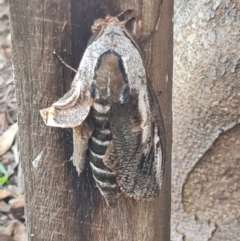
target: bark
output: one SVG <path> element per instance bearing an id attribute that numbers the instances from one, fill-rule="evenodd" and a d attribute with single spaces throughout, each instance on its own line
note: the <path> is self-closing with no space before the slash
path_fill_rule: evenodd
<path id="1" fill-rule="evenodd" d="M 96 18 L 103 17 L 107 14 L 115 15 L 125 9 L 133 8 L 143 21 L 143 30 L 147 34 L 153 29 L 159 14 L 158 9 L 159 1 L 113 1 L 107 1 L 93 2 L 81 0 L 63 1 L 24 0 L 18 1 L 10 0 L 10 6 L 14 70 L 16 85 L 16 94 L 18 105 L 18 113 L 21 157 L 25 180 L 26 206 L 26 216 L 29 240 L 50 240 L 54 241 L 69 240 L 117 240 L 145 240 L 149 241 L 162 240 L 166 241 L 170 240 L 170 172 L 171 146 L 171 91 L 172 69 L 172 1 L 164 1 L 161 5 L 161 21 L 157 32 L 144 49 L 146 67 L 155 89 L 158 93 L 162 93 L 158 98 L 164 120 L 167 143 L 167 160 L 161 194 L 158 199 L 152 202 L 140 202 L 126 199 L 120 200 L 116 208 L 108 208 L 94 185 L 90 171 L 86 170 L 79 181 L 72 164 L 69 160 L 72 153 L 71 133 L 57 128 L 45 127 L 38 110 L 50 105 L 68 90 L 72 79 L 71 74 L 52 54 L 53 49 L 60 53 L 64 50 L 63 58 L 74 67 L 77 68 L 90 36 L 90 26 Z"/>
<path id="2" fill-rule="evenodd" d="M 193 0 L 189 1 L 176 1 L 175 17 L 174 64 L 173 109 L 173 161 L 172 172 L 173 176 L 172 183 L 172 210 L 172 240 L 197 241 L 213 241 L 238 240 L 240 234 L 239 230 L 240 220 L 240 184 L 239 180 L 240 162 L 240 113 L 239 109 L 240 101 L 240 84 L 239 53 L 240 49 L 239 40 L 240 34 L 239 30 L 240 2 L 220 0 L 216 1 L 203 0 L 199 1 Z"/>

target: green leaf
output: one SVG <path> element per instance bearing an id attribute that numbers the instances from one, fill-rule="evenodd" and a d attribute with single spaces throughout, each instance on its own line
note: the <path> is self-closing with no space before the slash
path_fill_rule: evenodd
<path id="1" fill-rule="evenodd" d="M 3 185 L 8 179 L 8 174 L 3 164 L 1 162 L 0 165 L 0 185 Z"/>

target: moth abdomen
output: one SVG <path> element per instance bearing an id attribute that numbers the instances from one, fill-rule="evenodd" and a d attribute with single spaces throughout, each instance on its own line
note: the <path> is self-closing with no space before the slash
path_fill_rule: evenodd
<path id="1" fill-rule="evenodd" d="M 120 191 L 119 187 L 116 182 L 116 174 L 105 168 L 102 169 L 97 167 L 90 161 L 90 165 L 92 170 L 93 177 L 100 192 L 104 197 L 106 201 L 109 206 L 112 206 Z"/>
<path id="2" fill-rule="evenodd" d="M 99 112 L 100 109 L 100 111 L 105 108 L 105 109 L 109 107 L 109 111 L 110 109 L 110 108 L 108 104 L 103 105 L 97 102 L 96 103 L 98 106 L 98 110 L 93 107 L 90 114 L 94 128 L 94 130 L 91 137 L 89 141 L 89 147 L 91 151 L 97 155 L 104 155 L 112 139 L 112 135 L 110 129 L 109 117 L 109 113 L 108 112 L 104 113 Z"/>
<path id="3" fill-rule="evenodd" d="M 90 156 L 89 156 L 92 173 L 94 179 L 99 190 L 106 200 L 110 207 L 117 197 L 117 195 L 120 191 L 118 186 L 116 182 L 116 173 L 110 170 L 104 165 L 103 160 L 104 155 L 97 155 L 90 150 Z M 89 145 L 89 149 L 91 148 Z"/>
<path id="4" fill-rule="evenodd" d="M 90 162 L 90 165 L 92 169 L 92 171 L 94 175 L 97 180 L 104 181 L 114 184 L 116 183 L 116 175 L 115 173 L 111 171 L 106 168 L 104 168 L 98 167 L 98 166 L 93 163 L 95 162 Z"/>
<path id="5" fill-rule="evenodd" d="M 100 155 L 104 155 L 106 151 L 106 149 L 110 142 L 109 140 L 104 141 L 100 140 L 93 136 L 92 136 L 89 141 L 89 145 L 92 151 L 97 154 Z"/>
<path id="6" fill-rule="evenodd" d="M 111 170 L 104 164 L 103 160 L 105 156 L 107 150 L 112 140 L 112 134 L 110 128 L 110 123 L 109 119 L 110 111 L 110 105 L 108 101 L 104 99 L 96 99 L 92 107 L 90 115 L 94 129 L 94 130 L 89 140 L 89 156 L 90 164 L 94 180 L 102 195 L 104 196 L 108 203 L 114 198 L 119 191 L 119 188 L 116 182 L 116 173 Z"/>

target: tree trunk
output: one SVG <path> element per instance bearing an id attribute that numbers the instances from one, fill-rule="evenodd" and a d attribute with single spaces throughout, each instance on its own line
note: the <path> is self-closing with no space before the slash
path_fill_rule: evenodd
<path id="1" fill-rule="evenodd" d="M 240 80 L 239 56 L 240 48 L 239 42 L 240 36 L 239 26 L 240 10 L 240 2 L 220 0 L 216 1 L 202 0 L 191 0 L 189 1 L 176 1 L 175 17 L 174 64 L 173 107 L 173 132 L 172 201 L 172 240 L 197 241 L 232 241 L 239 240 L 240 230 L 240 181 L 239 177 L 240 169 L 240 94 Z"/>
<path id="2" fill-rule="evenodd" d="M 63 1 L 24 0 L 18 1 L 10 0 L 10 6 L 14 69 L 16 85 L 16 93 L 18 105 L 18 113 L 21 157 L 25 180 L 26 206 L 26 215 L 29 240 L 44 240 L 48 241 L 75 240 L 87 241 L 92 240 L 130 240 L 143 241 L 170 240 L 170 170 L 171 150 L 171 91 L 172 69 L 172 15 L 173 5 L 172 1 L 141 1 L 102 1 L 94 2 L 81 0 Z M 137 15 L 142 19 L 144 33 L 149 33 L 154 27 L 159 15 L 158 6 L 161 6 L 161 18 L 158 30 L 144 49 L 145 65 L 157 93 L 162 93 L 158 98 L 163 116 L 167 143 L 167 160 L 162 188 L 159 198 L 151 202 L 142 202 L 126 199 L 120 199 L 116 208 L 109 208 L 99 194 L 88 170 L 84 172 L 80 180 L 69 159 L 72 154 L 72 141 L 71 132 L 56 128 L 45 127 L 38 110 L 49 106 L 68 90 L 72 79 L 71 72 L 64 67 L 52 53 L 54 49 L 59 54 L 65 49 L 64 60 L 74 67 L 77 68 L 90 36 L 90 26 L 96 18 L 103 17 L 108 14 L 115 15 L 126 9 L 135 9 Z"/>

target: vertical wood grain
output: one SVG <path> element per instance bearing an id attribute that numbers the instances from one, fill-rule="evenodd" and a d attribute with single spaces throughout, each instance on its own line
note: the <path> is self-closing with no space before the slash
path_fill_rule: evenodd
<path id="1" fill-rule="evenodd" d="M 171 97 L 172 65 L 172 23 L 173 5 L 172 1 L 163 1 L 160 14 L 161 18 L 158 30 L 154 36 L 144 47 L 143 53 L 146 68 L 158 97 L 163 116 L 167 142 L 167 160 L 161 193 L 157 200 L 150 202 L 141 202 L 125 199 L 120 199 L 116 207 L 112 208 L 107 207 L 95 186 L 88 168 L 79 179 L 69 160 L 72 149 L 71 132 L 55 128 L 46 127 L 40 117 L 39 109 L 49 106 L 69 89 L 72 78 L 72 73 L 63 67 L 51 52 L 55 50 L 62 55 L 69 64 L 77 68 L 86 46 L 90 33 L 90 27 L 94 19 L 110 14 L 114 15 L 127 8 L 132 8 L 136 10 L 136 15 L 143 19 L 143 33 L 148 34 L 154 26 L 159 14 L 158 10 L 159 0 L 145 1 L 114 1 L 106 0 L 98 1 L 76 0 L 66 1 L 54 0 L 48 1 L 44 0 L 20 1 L 10 0 L 13 59 L 19 115 L 20 140 L 21 156 L 25 178 L 26 208 L 26 214 L 29 236 L 29 240 L 44 240 L 48 241 L 75 240 L 87 241 L 91 240 L 106 241 L 121 241 L 125 240 L 138 241 L 170 241 L 170 184 L 171 136 Z M 36 158 L 40 158 L 40 162 L 37 168 L 33 167 L 32 162 Z"/>

